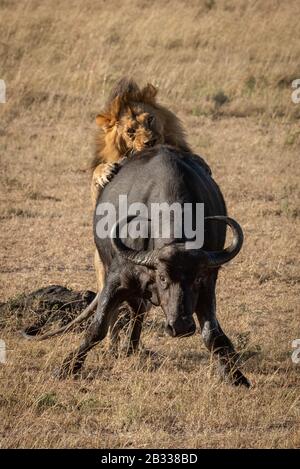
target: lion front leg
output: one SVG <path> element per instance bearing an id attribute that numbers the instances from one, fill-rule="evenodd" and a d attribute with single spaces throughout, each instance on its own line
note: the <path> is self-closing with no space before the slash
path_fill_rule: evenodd
<path id="1" fill-rule="evenodd" d="M 112 178 L 118 169 L 120 163 L 117 162 L 113 163 L 101 163 L 94 169 L 92 178 L 91 189 L 91 194 L 93 206 L 95 207 L 100 196 L 101 192 L 106 185 Z"/>

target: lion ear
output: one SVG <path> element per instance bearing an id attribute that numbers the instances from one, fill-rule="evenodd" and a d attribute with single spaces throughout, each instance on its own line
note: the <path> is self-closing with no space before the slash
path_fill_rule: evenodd
<path id="1" fill-rule="evenodd" d="M 158 90 L 155 86 L 150 83 L 148 83 L 141 91 L 142 99 L 146 102 L 154 102 L 155 100 L 155 98 L 158 92 Z"/>
<path id="2" fill-rule="evenodd" d="M 100 114 L 96 116 L 96 121 L 97 125 L 103 129 L 103 130 L 107 131 L 110 125 L 111 121 L 111 117 L 105 114 Z"/>
<path id="3" fill-rule="evenodd" d="M 109 107 L 105 113 L 97 115 L 96 120 L 97 125 L 102 128 L 105 132 L 109 130 L 115 124 L 118 119 L 120 113 L 121 107 L 121 99 L 118 95 L 111 103 Z"/>

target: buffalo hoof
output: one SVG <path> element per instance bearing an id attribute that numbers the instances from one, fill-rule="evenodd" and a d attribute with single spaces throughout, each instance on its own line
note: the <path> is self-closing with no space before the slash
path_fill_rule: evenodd
<path id="1" fill-rule="evenodd" d="M 53 378 L 57 379 L 62 380 L 66 378 L 67 378 L 67 373 L 63 372 L 62 368 L 55 368 L 52 374 Z"/>
<path id="2" fill-rule="evenodd" d="M 71 376 L 71 371 L 69 368 L 62 366 L 58 368 L 56 368 L 53 372 L 53 376 L 55 379 L 62 380 L 66 379 Z"/>
<path id="3" fill-rule="evenodd" d="M 71 369 L 66 367 L 62 367 L 55 369 L 53 373 L 53 376 L 55 379 L 62 380 L 69 378 L 77 379 L 80 377 L 80 373 L 79 370 L 75 372 Z"/>
<path id="4" fill-rule="evenodd" d="M 237 371 L 236 376 L 234 376 L 233 384 L 236 386 L 245 386 L 246 388 L 250 388 L 251 386 L 251 384 L 249 380 L 238 370 Z"/>
<path id="5" fill-rule="evenodd" d="M 74 363 L 74 357 L 71 353 L 71 356 L 66 358 L 62 364 L 61 367 L 54 370 L 53 375 L 55 378 L 61 380 L 72 377 L 75 378 L 77 377 L 81 370 L 81 363 Z"/>
<path id="6" fill-rule="evenodd" d="M 220 374 L 223 381 L 231 385 L 238 386 L 246 386 L 244 387 L 248 388 L 252 387 L 250 382 L 243 374 L 240 370 L 236 368 L 234 369 L 228 370 L 228 368 L 220 365 L 219 370 Z"/>

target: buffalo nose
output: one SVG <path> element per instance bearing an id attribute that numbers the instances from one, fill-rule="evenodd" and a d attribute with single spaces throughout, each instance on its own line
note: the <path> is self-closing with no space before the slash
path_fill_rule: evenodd
<path id="1" fill-rule="evenodd" d="M 170 324 L 167 324 L 166 329 L 167 333 L 172 337 L 176 337 L 176 331 L 174 327 Z"/>
<path id="2" fill-rule="evenodd" d="M 193 318 L 185 318 L 183 319 L 181 318 L 174 321 L 168 321 L 167 325 L 166 326 L 166 332 L 172 337 L 187 337 L 194 334 L 196 329 L 196 326 L 194 321 Z"/>

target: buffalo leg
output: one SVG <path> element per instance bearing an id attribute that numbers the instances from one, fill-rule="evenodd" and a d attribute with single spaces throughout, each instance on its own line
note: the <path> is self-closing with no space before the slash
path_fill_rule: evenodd
<path id="1" fill-rule="evenodd" d="M 110 351 L 113 355 L 118 356 L 118 349 L 120 342 L 120 333 L 122 329 L 126 328 L 126 334 L 128 339 L 127 344 L 122 347 L 122 349 L 128 356 L 134 353 L 138 350 L 140 338 L 144 316 L 146 309 L 142 300 L 133 300 L 129 300 L 120 307 L 118 317 L 116 320 L 111 322 L 110 331 L 110 337 L 111 341 L 110 346 Z"/>
<path id="2" fill-rule="evenodd" d="M 61 379 L 72 374 L 76 374 L 81 368 L 89 351 L 97 344 L 105 338 L 107 334 L 111 319 L 123 299 L 119 286 L 119 284 L 114 278 L 114 281 L 108 281 L 102 291 L 100 296 L 96 314 L 92 322 L 86 332 L 83 340 L 78 349 L 67 356 L 60 369 L 58 375 Z"/>
<path id="3" fill-rule="evenodd" d="M 216 278 L 211 278 L 208 283 L 200 292 L 199 297 L 199 301 L 196 312 L 200 325 L 202 337 L 206 346 L 211 353 L 218 358 L 219 365 L 219 369 L 222 379 L 235 385 L 242 385 L 249 387 L 250 383 L 238 368 L 236 364 L 238 357 L 233 345 L 230 340 L 223 331 L 217 319 L 216 314 L 215 282 Z"/>
<path id="4" fill-rule="evenodd" d="M 131 321 L 132 312 L 127 302 L 122 304 L 119 308 L 116 316 L 111 320 L 110 327 L 110 343 L 109 350 L 113 355 L 117 357 L 119 352 L 120 337 L 120 333 L 124 327 L 127 329 Z"/>
<path id="5" fill-rule="evenodd" d="M 130 326 L 130 333 L 129 343 L 127 349 L 127 355 L 130 355 L 138 350 L 141 332 L 144 318 L 146 310 L 145 302 L 140 299 L 133 301 L 129 301 L 129 304 L 133 312 L 132 320 Z"/>

